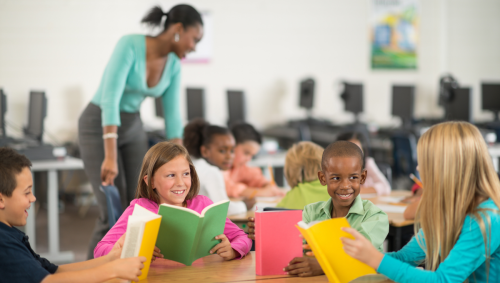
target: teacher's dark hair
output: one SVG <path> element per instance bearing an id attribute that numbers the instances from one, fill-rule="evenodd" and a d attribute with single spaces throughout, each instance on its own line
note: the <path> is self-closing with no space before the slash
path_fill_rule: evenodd
<path id="1" fill-rule="evenodd" d="M 214 135 L 232 135 L 229 129 L 215 125 L 211 125 L 203 119 L 199 118 L 193 120 L 185 126 L 184 130 L 183 139 L 183 144 L 191 156 L 198 158 L 202 157 L 200 149 L 202 145 L 209 146 L 212 142 Z"/>
<path id="2" fill-rule="evenodd" d="M 200 13 L 193 7 L 189 5 L 183 4 L 173 6 L 168 13 L 164 13 L 162 9 L 158 6 L 153 7 L 148 13 L 141 21 L 141 22 L 153 27 L 160 27 L 163 17 L 166 16 L 163 28 L 166 30 L 172 25 L 177 23 L 181 23 L 184 29 L 189 26 L 193 26 L 199 24 L 203 26 L 203 22 Z"/>

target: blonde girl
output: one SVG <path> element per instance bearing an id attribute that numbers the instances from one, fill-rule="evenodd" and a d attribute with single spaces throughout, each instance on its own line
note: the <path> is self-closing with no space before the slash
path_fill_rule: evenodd
<path id="1" fill-rule="evenodd" d="M 464 122 L 448 122 L 434 126 L 423 135 L 419 141 L 417 150 L 419 169 L 425 189 L 416 214 L 415 223 L 416 236 L 400 251 L 384 255 L 376 250 L 371 243 L 356 231 L 348 228 L 344 230 L 353 235 L 355 239 L 343 238 L 344 250 L 353 257 L 371 266 L 394 281 L 401 282 L 465 282 L 500 282 L 500 217 L 498 209 L 500 202 L 500 184 L 485 142 L 478 129 L 471 124 Z M 425 270 L 420 270 L 414 266 L 425 262 Z"/>

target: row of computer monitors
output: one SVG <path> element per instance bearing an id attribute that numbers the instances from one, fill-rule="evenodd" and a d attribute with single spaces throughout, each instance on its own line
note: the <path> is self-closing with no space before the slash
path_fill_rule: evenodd
<path id="1" fill-rule="evenodd" d="M 446 95 L 440 94 L 439 103 L 445 110 L 445 119 L 450 120 L 457 120 L 472 121 L 472 91 L 470 87 L 455 87 L 447 90 Z M 409 85 L 394 85 L 392 88 L 392 115 L 399 117 L 405 121 L 411 121 L 414 117 L 415 91 L 415 86 Z M 352 112 L 356 114 L 363 112 L 363 84 L 344 83 L 344 88 L 341 94 L 341 98 L 344 102 L 346 111 Z M 195 118 L 205 118 L 205 100 L 204 89 L 198 88 L 187 88 L 187 117 L 189 121 Z M 245 106 L 244 91 L 227 90 L 227 94 L 229 123 L 233 121 L 245 121 Z M 492 111 L 496 113 L 500 112 L 500 83 L 481 83 L 482 109 Z M 300 91 L 299 106 L 308 109 L 312 109 L 314 100 L 314 82 L 306 81 L 301 82 Z M 163 117 L 163 110 L 160 97 L 156 101 L 156 115 Z"/>

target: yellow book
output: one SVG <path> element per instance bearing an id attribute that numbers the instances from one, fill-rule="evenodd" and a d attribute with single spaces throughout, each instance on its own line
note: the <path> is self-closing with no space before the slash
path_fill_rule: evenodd
<path id="1" fill-rule="evenodd" d="M 142 273 L 138 278 L 141 280 L 146 279 L 147 277 L 152 259 L 154 249 L 157 238 L 162 216 L 148 210 L 137 204 L 135 204 L 133 214 L 129 216 L 124 244 L 122 250 L 121 258 L 144 256 L 146 259 Z"/>
<path id="2" fill-rule="evenodd" d="M 369 266 L 353 258 L 345 253 L 340 237 L 355 238 L 351 235 L 341 230 L 341 227 L 351 227 L 345 218 L 336 218 L 315 223 L 314 222 L 309 225 L 303 222 L 299 222 L 297 227 L 308 243 L 322 268 L 328 278 L 329 282 L 340 283 L 347 283 L 361 276 L 372 274 L 376 274 L 375 270 Z"/>

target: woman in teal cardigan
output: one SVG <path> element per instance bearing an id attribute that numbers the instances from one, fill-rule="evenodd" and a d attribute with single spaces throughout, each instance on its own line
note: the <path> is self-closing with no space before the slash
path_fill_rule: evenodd
<path id="1" fill-rule="evenodd" d="M 179 109 L 179 100 L 181 65 L 179 60 L 193 50 L 203 35 L 203 23 L 200 14 L 190 5 L 176 5 L 168 13 L 164 13 L 159 7 L 155 7 L 143 18 L 142 23 L 159 27 L 163 21 L 163 31 L 155 37 L 134 34 L 123 36 L 118 42 L 105 69 L 99 88 L 79 119 L 79 137 L 80 149 L 86 172 L 92 186 L 100 208 L 100 216 L 96 223 L 89 248 L 88 256 L 92 259 L 95 246 L 106 233 L 109 228 L 106 202 L 104 193 L 100 189 L 101 185 L 116 185 L 121 195 L 122 207 L 127 207 L 129 202 L 134 198 L 140 166 L 148 148 L 146 134 L 142 127 L 139 111 L 142 101 L 147 97 L 161 97 L 165 115 L 166 138 L 174 142 L 181 143 L 182 127 Z"/>
<path id="2" fill-rule="evenodd" d="M 471 124 L 464 122 L 448 122 L 433 126 L 420 138 L 417 149 L 419 169 L 424 189 L 416 215 L 415 222 L 416 236 L 398 252 L 383 254 L 377 251 L 368 240 L 351 228 L 343 229 L 353 235 L 355 239 L 343 238 L 344 250 L 351 256 L 367 264 L 396 282 L 500 282 L 500 183 L 488 152 L 487 146 L 479 130 Z M 425 271 L 415 267 L 421 263 L 425 263 Z"/>

